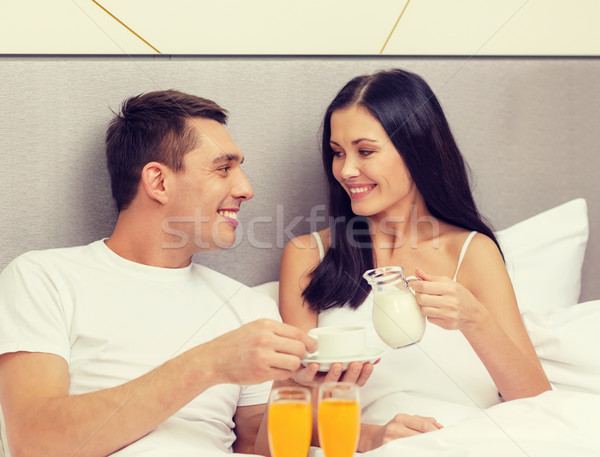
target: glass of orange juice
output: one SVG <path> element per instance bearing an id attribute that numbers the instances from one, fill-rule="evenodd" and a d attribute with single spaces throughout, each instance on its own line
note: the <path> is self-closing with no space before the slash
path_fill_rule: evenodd
<path id="1" fill-rule="evenodd" d="M 326 457 L 350 457 L 354 455 L 358 442 L 360 426 L 360 415 L 359 390 L 357 384 L 342 382 L 331 382 L 320 385 L 318 399 L 318 434 L 321 447 Z"/>
<path id="2" fill-rule="evenodd" d="M 306 457 L 310 448 L 312 433 L 312 419 L 311 394 L 308 389 L 300 387 L 280 387 L 272 390 L 269 401 L 268 420 L 268 440 L 272 457 Z"/>

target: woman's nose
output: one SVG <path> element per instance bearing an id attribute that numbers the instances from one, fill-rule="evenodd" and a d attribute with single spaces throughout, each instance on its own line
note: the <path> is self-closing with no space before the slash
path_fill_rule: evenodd
<path id="1" fill-rule="evenodd" d="M 360 165 L 357 160 L 355 160 L 352 158 L 346 158 L 343 163 L 340 172 L 340 176 L 346 180 L 360 175 Z"/>

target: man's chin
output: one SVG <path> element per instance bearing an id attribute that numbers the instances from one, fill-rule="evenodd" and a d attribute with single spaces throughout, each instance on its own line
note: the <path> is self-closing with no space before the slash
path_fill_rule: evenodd
<path id="1" fill-rule="evenodd" d="M 197 252 L 208 252 L 221 251 L 229 249 L 233 247 L 236 241 L 235 234 L 229 236 L 214 237 L 209 240 L 202 239 L 201 237 L 196 237 L 196 248 Z"/>

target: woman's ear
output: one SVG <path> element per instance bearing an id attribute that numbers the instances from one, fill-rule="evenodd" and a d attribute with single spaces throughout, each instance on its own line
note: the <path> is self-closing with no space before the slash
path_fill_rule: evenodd
<path id="1" fill-rule="evenodd" d="M 150 199 L 154 200 L 163 205 L 167 203 L 168 199 L 165 182 L 169 169 L 163 164 L 159 162 L 150 162 L 142 168 L 141 179 L 141 184 L 145 193 Z"/>

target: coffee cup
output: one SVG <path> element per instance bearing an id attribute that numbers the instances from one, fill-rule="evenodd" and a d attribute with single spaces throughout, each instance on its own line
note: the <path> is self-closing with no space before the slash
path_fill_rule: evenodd
<path id="1" fill-rule="evenodd" d="M 315 352 L 308 354 L 312 359 L 340 359 L 364 354 L 366 350 L 366 331 L 365 327 L 359 326 L 339 326 L 334 327 L 321 327 L 312 329 L 308 333 L 311 337 L 317 340 L 318 348 Z"/>

